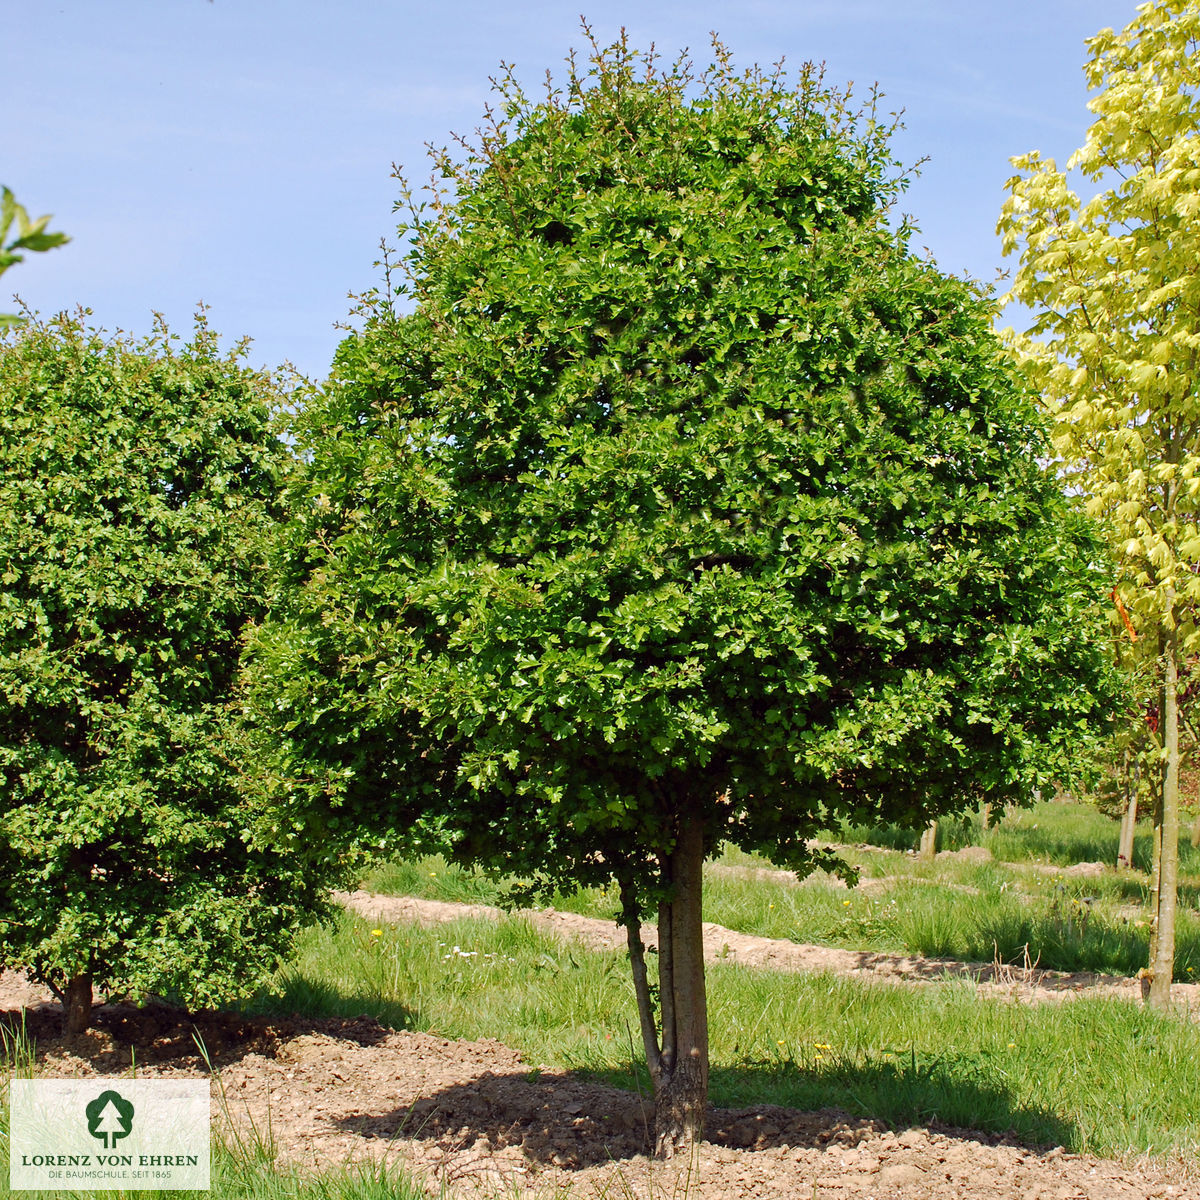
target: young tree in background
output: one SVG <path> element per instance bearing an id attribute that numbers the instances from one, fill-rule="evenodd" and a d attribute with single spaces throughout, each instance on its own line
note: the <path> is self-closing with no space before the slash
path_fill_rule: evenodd
<path id="1" fill-rule="evenodd" d="M 23 206 L 17 203 L 14 194 L 6 186 L 0 189 L 0 276 L 10 267 L 25 260 L 21 251 L 42 252 L 63 245 L 71 239 L 59 232 L 47 232 L 46 228 L 52 216 L 48 214 L 31 221 Z M 14 314 L 0 313 L 0 330 L 22 323 L 22 318 Z M 17 224 L 16 235 L 9 240 L 14 220 Z"/>
<path id="2" fill-rule="evenodd" d="M 277 610 L 252 644 L 248 681 L 260 720 L 275 725 L 298 816 L 307 795 L 323 832 L 332 819 L 386 825 L 397 793 L 440 814 L 460 860 L 514 870 L 552 887 L 616 881 L 623 903 L 646 1057 L 655 1086 L 657 1152 L 666 1156 L 702 1133 L 709 1066 L 701 920 L 701 864 L 727 840 L 804 871 L 832 863 L 808 842 L 839 818 L 919 824 L 988 799 L 1022 801 L 1051 778 L 1102 706 L 1103 657 L 1093 637 L 1099 586 L 1090 534 L 1037 463 L 1046 450 L 1035 408 L 1005 366 L 980 293 L 908 252 L 908 226 L 888 227 L 889 205 L 902 187 L 874 110 L 856 113 L 809 68 L 798 79 L 733 70 L 723 50 L 701 80 L 630 51 L 622 41 L 535 102 L 509 77 L 501 87 L 500 116 L 461 163 L 439 159 L 452 191 L 413 216 L 407 286 L 416 308 L 403 317 L 377 296 L 362 331 L 342 343 L 327 394 L 305 415 L 300 437 L 311 464 Z M 657 1007 L 642 950 L 641 921 L 658 911 Z"/>
<path id="3" fill-rule="evenodd" d="M 1013 160 L 1017 169 L 999 225 L 1007 252 L 1021 255 L 1010 295 L 1034 311 L 1034 323 L 1012 342 L 1055 417 L 1054 443 L 1067 483 L 1107 525 L 1119 566 L 1117 590 L 1130 627 L 1123 654 L 1134 667 L 1150 667 L 1158 683 L 1160 764 L 1155 809 L 1157 889 L 1150 998 L 1157 1007 L 1167 1005 L 1173 970 L 1179 823 L 1180 677 L 1187 659 L 1200 645 L 1195 616 L 1200 594 L 1200 275 L 1200 5 L 1194 0 L 1152 0 L 1119 35 L 1107 28 L 1088 41 L 1087 85 L 1100 93 L 1088 103 L 1097 119 L 1067 164 L 1099 189 L 1083 204 L 1054 162 L 1032 153 Z"/>
<path id="4" fill-rule="evenodd" d="M 239 798 L 228 756 L 228 711 L 243 624 L 260 610 L 265 587 L 263 564 L 287 453 L 271 429 L 279 394 L 268 378 L 217 352 L 216 338 L 200 322 L 193 342 L 180 347 L 162 331 L 146 343 L 106 338 L 65 316 L 47 324 L 29 322 L 0 341 L 0 960 L 45 982 L 65 1001 L 68 1034 L 79 1033 L 90 1021 L 93 992 L 167 995 L 201 1006 L 245 994 L 276 964 L 296 921 L 318 903 L 315 889 L 286 856 L 248 841 L 257 817 Z"/>

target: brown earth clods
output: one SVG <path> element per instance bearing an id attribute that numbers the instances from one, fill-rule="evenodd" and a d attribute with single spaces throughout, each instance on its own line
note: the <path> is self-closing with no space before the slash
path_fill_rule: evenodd
<path id="1" fill-rule="evenodd" d="M 423 1033 L 390 1031 L 365 1016 L 354 1020 L 263 1019 L 220 1013 L 187 1014 L 162 1006 L 104 1006 L 95 1012 L 96 1028 L 68 1047 L 58 1039 L 62 1012 L 43 991 L 12 972 L 0 974 L 0 1013 L 25 1008 L 26 1029 L 38 1041 L 38 1073 L 49 1076 L 118 1075 L 135 1065 L 139 1076 L 209 1074 L 196 1039 L 202 1040 L 211 1069 L 215 1113 L 220 1111 L 229 1139 L 271 1138 L 282 1159 L 318 1170 L 366 1159 L 396 1163 L 429 1180 L 431 1196 L 444 1184 L 452 1197 L 577 1197 L 581 1200 L 745 1200 L 762 1197 L 816 1200 L 1146 1200 L 1152 1196 L 1200 1200 L 1200 1181 L 1181 1167 L 1159 1161 L 1123 1163 L 1025 1146 L 1002 1136 L 942 1127 L 897 1130 L 832 1109 L 806 1113 L 771 1106 L 709 1111 L 706 1139 L 688 1159 L 659 1164 L 647 1156 L 650 1109 L 644 1097 L 533 1064 L 497 1041 L 458 1042 Z M 777 944 L 708 925 L 705 938 L 711 956 L 787 970 L 845 970 L 915 987 L 964 973 L 963 964 L 921 965 L 921 960 Z M 342 901 L 372 919 L 436 921 L 468 915 L 470 906 L 354 894 Z M 980 986 L 1009 989 L 1018 1001 L 1068 997 L 1098 990 L 1130 991 L 1122 983 L 1046 976 L 990 981 Z M 623 945 L 623 934 L 607 924 L 567 913 L 525 914 L 589 945 Z M 1178 998 L 1200 1010 L 1193 985 Z"/>

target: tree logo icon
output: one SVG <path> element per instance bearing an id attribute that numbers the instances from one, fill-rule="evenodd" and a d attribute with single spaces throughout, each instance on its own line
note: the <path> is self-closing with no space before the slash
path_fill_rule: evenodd
<path id="1" fill-rule="evenodd" d="M 89 1133 L 95 1138 L 103 1140 L 105 1149 L 112 1149 L 118 1139 L 128 1136 L 131 1130 L 134 1116 L 134 1105 L 114 1090 L 106 1090 L 85 1107 Z"/>

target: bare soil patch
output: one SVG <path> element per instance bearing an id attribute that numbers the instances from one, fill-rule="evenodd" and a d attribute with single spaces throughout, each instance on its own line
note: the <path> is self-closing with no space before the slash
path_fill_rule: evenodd
<path id="1" fill-rule="evenodd" d="M 30 1032 L 39 1039 L 41 1073 L 73 1077 L 120 1074 L 135 1056 L 139 1074 L 173 1076 L 208 1073 L 192 1034 L 202 1036 L 212 1065 L 214 1108 L 227 1114 L 227 1136 L 249 1139 L 269 1133 L 283 1158 L 315 1170 L 368 1158 L 402 1164 L 427 1178 L 433 1195 L 444 1181 L 455 1196 L 552 1196 L 653 1198 L 686 1195 L 694 1200 L 745 1200 L 762 1197 L 958 1200 L 1141 1200 L 1152 1197 L 1200 1198 L 1196 1183 L 1159 1164 L 1128 1164 L 1021 1146 L 1006 1138 L 943 1127 L 896 1130 L 831 1109 L 808 1114 L 770 1106 L 710 1110 L 707 1139 L 688 1162 L 656 1163 L 647 1156 L 649 1110 L 629 1093 L 528 1063 L 498 1041 L 457 1042 L 427 1034 L 386 1030 L 366 1017 L 354 1020 L 246 1019 L 224 1014 L 188 1015 L 159 1006 L 140 1011 L 116 1004 L 97 1010 L 97 1028 L 69 1048 L 54 1037 L 60 1016 L 55 1006 L 41 1004 L 26 1015 Z"/>
<path id="2" fill-rule="evenodd" d="M 717 1200 L 777 1197 L 800 1200 L 1147 1200 L 1163 1196 L 1200 1200 L 1200 1182 L 1170 1164 L 1117 1162 L 1021 1145 L 1005 1137 L 938 1126 L 900 1130 L 831 1109 L 807 1113 L 769 1106 L 710 1110 L 707 1139 L 688 1162 L 656 1163 L 647 1156 L 650 1106 L 634 1094 L 530 1062 L 497 1041 L 458 1042 L 430 1034 L 388 1030 L 366 1017 L 350 1020 L 263 1019 L 220 1013 L 187 1014 L 161 1005 L 100 1007 L 93 1031 L 69 1047 L 58 1039 L 62 1010 L 41 990 L 13 972 L 0 974 L 0 1011 L 25 1009 L 26 1026 L 38 1042 L 40 1072 L 73 1077 L 121 1074 L 136 1060 L 139 1075 L 206 1075 L 209 1071 L 195 1039 L 202 1038 L 212 1070 L 214 1109 L 226 1113 L 228 1137 L 272 1137 L 282 1159 L 315 1169 L 366 1159 L 400 1163 L 428 1179 L 432 1196 L 445 1183 L 454 1197 L 550 1197 Z M 712 957 L 785 970 L 836 971 L 919 987 L 947 978 L 981 978 L 988 968 L 778 943 L 706 925 L 706 950 Z M 342 902 L 373 920 L 437 922 L 468 915 L 495 916 L 495 909 L 353 893 Z M 1043 975 L 1035 984 L 983 983 L 1029 1000 L 1107 990 L 1136 995 L 1126 981 Z M 546 910 L 524 914 L 537 924 L 597 947 L 622 947 L 624 933 L 606 922 Z M 1191 986 L 1180 996 L 1200 1009 Z"/>

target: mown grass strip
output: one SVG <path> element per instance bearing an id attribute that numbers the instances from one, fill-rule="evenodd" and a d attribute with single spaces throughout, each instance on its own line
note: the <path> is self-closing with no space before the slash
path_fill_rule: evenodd
<path id="1" fill-rule="evenodd" d="M 1132 975 L 1146 965 L 1150 927 L 1143 915 L 1129 907 L 1125 892 L 1098 878 L 1039 873 L 1023 877 L 999 864 L 939 863 L 920 874 L 907 871 L 888 880 L 885 888 L 871 886 L 850 890 L 816 879 L 801 887 L 782 878 L 710 868 L 705 881 L 705 919 L 745 934 L 851 949 L 949 958 L 966 962 L 1023 962 L 1026 951 L 1041 969 Z M 400 860 L 377 869 L 363 884 L 371 891 L 450 901 L 503 904 L 513 881 L 493 880 L 433 857 L 410 862 Z M 1177 917 L 1176 980 L 1200 979 L 1200 919 L 1184 906 Z M 616 896 L 596 888 L 552 897 L 554 908 L 611 920 L 616 918 Z"/>
<path id="2" fill-rule="evenodd" d="M 1069 867 L 1076 862 L 1111 862 L 1116 855 L 1116 824 L 1088 805 L 1045 801 L 1028 809 L 1010 811 L 1001 823 L 986 831 L 976 817 L 941 823 L 942 845 L 953 851 L 975 846 L 988 850 L 988 859 L 942 855 L 934 863 L 866 847 L 910 847 L 916 836 L 913 831 L 889 827 L 838 830 L 843 856 L 860 870 L 865 886 L 849 892 L 820 874 L 801 888 L 760 859 L 728 847 L 706 876 L 705 919 L 746 934 L 847 948 L 950 958 L 962 961 L 1036 962 L 1041 969 L 1132 975 L 1146 965 L 1150 928 L 1144 909 L 1149 881 L 1136 870 L 1074 876 Z M 517 879 L 494 879 L 433 858 L 384 864 L 363 881 L 368 890 L 444 900 L 504 904 Z M 1194 910 L 1200 891 L 1200 876 L 1184 874 L 1177 931 L 1176 980 L 1200 980 L 1200 919 Z M 588 889 L 552 897 L 555 908 L 613 920 L 618 903 L 612 891 Z M 1200 852 L 1181 842 L 1183 871 L 1200 872 Z M 1138 845 L 1148 846 L 1148 826 Z"/>

